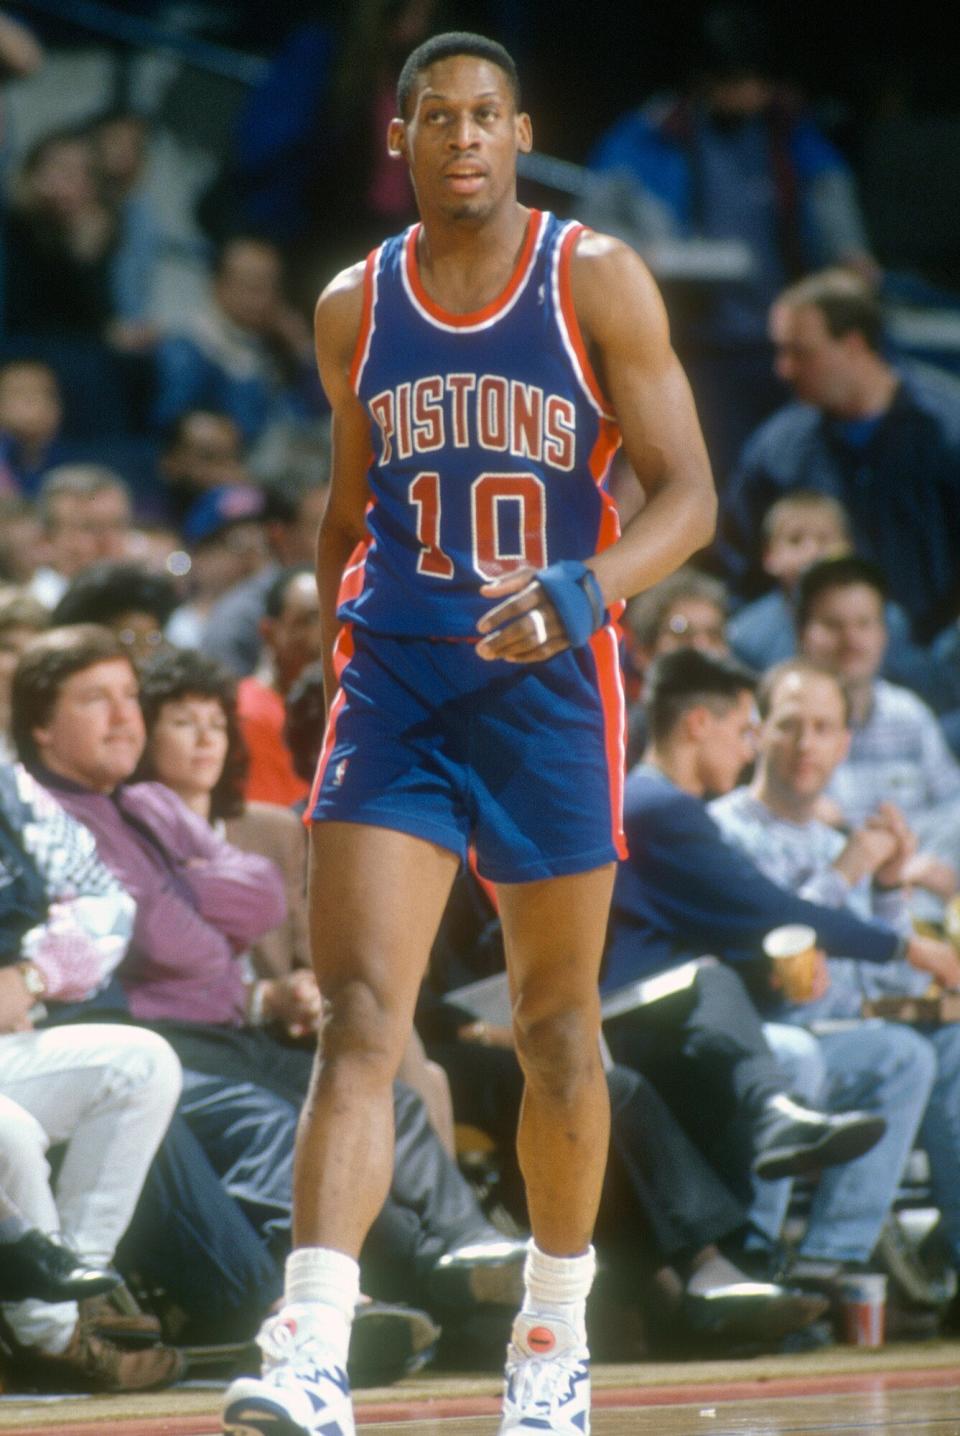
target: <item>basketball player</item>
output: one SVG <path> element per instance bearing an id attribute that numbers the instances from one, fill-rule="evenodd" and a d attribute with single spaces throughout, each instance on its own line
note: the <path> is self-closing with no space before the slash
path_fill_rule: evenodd
<path id="1" fill-rule="evenodd" d="M 516 1045 L 527 1083 L 518 1139 L 533 1234 L 526 1265 L 526 1297 L 510 1343 L 501 1434 L 538 1431 L 583 1436 L 589 1431 L 589 1369 L 583 1311 L 595 1268 L 591 1237 L 608 1147 L 607 1095 L 599 1054 L 598 972 L 620 830 L 623 713 L 614 623 L 623 598 L 662 579 L 712 536 L 716 498 L 687 383 L 670 347 L 662 303 L 643 264 L 626 246 L 517 204 L 516 155 L 532 148 L 530 118 L 520 111 L 516 67 L 499 44 L 455 33 L 427 40 L 405 63 L 387 145 L 410 169 L 422 221 L 334 279 L 320 298 L 316 319 L 318 364 L 334 412 L 333 478 L 317 556 L 330 659 L 328 726 L 312 798 L 311 919 L 318 978 L 328 1004 L 322 1052 L 298 1136 L 295 1235 L 283 1310 L 261 1331 L 265 1376 L 236 1381 L 226 1396 L 225 1431 L 354 1436 L 345 1363 L 362 1240 L 388 1189 L 392 1146 L 391 1082 L 404 1047 L 431 942 L 468 841 L 475 843 L 480 872 L 496 884 L 508 955 Z M 622 536 L 602 481 L 621 436 L 646 502 Z"/>

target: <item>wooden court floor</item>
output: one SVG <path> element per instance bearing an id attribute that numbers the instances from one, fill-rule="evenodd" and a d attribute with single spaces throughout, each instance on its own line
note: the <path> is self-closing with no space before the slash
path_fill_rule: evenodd
<path id="1" fill-rule="evenodd" d="M 940 1343 L 868 1353 L 839 1348 L 821 1354 L 764 1361 L 600 1367 L 595 1372 L 593 1436 L 857 1436 L 960 1436 L 960 1344 Z M 214 1382 L 201 1382 L 150 1395 L 57 1400 L 7 1396 L 0 1399 L 0 1436 L 217 1436 L 221 1388 Z M 392 1388 L 357 1395 L 357 1436 L 497 1436 L 498 1380 L 486 1377 L 428 1376 L 426 1372 Z"/>

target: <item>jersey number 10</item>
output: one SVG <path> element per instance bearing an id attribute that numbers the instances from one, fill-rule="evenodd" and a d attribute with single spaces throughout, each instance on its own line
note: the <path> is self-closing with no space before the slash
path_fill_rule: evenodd
<path id="1" fill-rule="evenodd" d="M 483 578 L 492 580 L 522 567 L 540 569 L 547 565 L 545 485 L 536 474 L 526 472 L 509 474 L 483 473 L 471 485 L 471 540 L 473 569 Z M 423 470 L 410 483 L 407 496 L 417 509 L 417 539 L 421 547 L 417 563 L 418 573 L 441 579 L 452 579 L 455 571 L 454 561 L 442 546 L 442 514 L 440 474 Z M 516 506 L 513 516 L 518 522 L 510 524 L 514 536 L 519 535 L 519 552 L 506 551 L 500 530 L 507 527 L 506 505 Z"/>

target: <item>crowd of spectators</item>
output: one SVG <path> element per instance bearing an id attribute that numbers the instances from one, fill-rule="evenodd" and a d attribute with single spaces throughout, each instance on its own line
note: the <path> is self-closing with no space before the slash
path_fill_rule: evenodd
<path id="1" fill-rule="evenodd" d="M 152 127 L 133 109 L 105 108 L 76 126 L 50 128 L 7 168 L 0 256 L 0 1352 L 5 1378 L 46 1388 L 135 1389 L 179 1380 L 185 1343 L 248 1342 L 277 1292 L 290 1235 L 293 1136 L 324 1008 L 308 958 L 303 811 L 322 739 L 323 707 L 313 549 L 326 498 L 327 434 L 301 286 L 310 243 L 350 258 L 350 240 L 403 223 L 411 196 L 369 138 L 387 110 L 393 60 L 431 26 L 432 5 L 394 7 L 387 44 L 359 32 L 332 51 L 323 25 L 296 27 L 243 111 L 203 309 L 175 328 L 156 324 L 150 304 L 165 219 L 143 188 Z M 622 635 L 630 734 L 626 857 L 618 873 L 603 980 L 614 1128 L 598 1238 L 611 1353 L 723 1351 L 785 1340 L 826 1340 L 844 1274 L 875 1265 L 895 1276 L 899 1300 L 960 1327 L 960 1309 L 898 1242 L 894 1207 L 913 1147 L 926 1150 L 948 1272 L 960 1272 L 956 1029 L 863 1018 L 864 1002 L 960 986 L 960 957 L 946 936 L 960 891 L 960 387 L 951 375 L 902 361 L 884 339 L 881 267 L 871 254 L 847 164 L 773 73 L 762 27 L 715 22 L 690 91 L 653 102 L 598 138 L 591 162 L 642 237 L 733 239 L 756 249 L 751 279 L 674 313 L 721 482 L 721 528 L 714 548 L 628 606 Z M 446 1350 L 496 1360 L 521 1273 L 526 1218 L 514 1147 L 522 1082 L 507 1018 L 482 1018 L 457 990 L 503 971 L 494 896 L 467 870 L 454 886 L 395 1091 L 397 1150 L 392 1191 L 363 1252 L 364 1296 L 350 1354 L 354 1376 L 385 1379 Z M 786 1001 L 762 948 L 767 932 L 787 922 L 813 927 L 820 955 L 809 1001 Z M 331 186 L 349 170 L 353 231 L 303 203 L 308 179 Z M 0 16 L 0 66 L 27 76 L 43 59 L 27 31 Z M 456 1157 L 468 1130 L 483 1150 L 482 1180 L 467 1181 Z M 280 124 L 275 98 L 311 58 L 317 67 Z M 376 55 L 366 110 L 350 89 L 351 68 Z M 318 131 L 338 105 L 338 153 L 320 152 Z"/>

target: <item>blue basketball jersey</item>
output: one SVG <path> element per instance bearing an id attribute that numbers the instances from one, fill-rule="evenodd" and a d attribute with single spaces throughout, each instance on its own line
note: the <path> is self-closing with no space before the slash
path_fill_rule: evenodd
<path id="1" fill-rule="evenodd" d="M 476 621 L 492 605 L 478 592 L 481 584 L 526 565 L 538 569 L 561 559 L 584 559 L 616 540 L 619 530 L 615 508 L 603 485 L 620 439 L 618 426 L 592 371 L 572 303 L 569 267 L 581 225 L 531 210 L 525 242 L 515 271 L 503 294 L 479 312 L 457 315 L 442 310 L 425 291 L 416 264 L 419 224 L 386 242 L 366 260 L 362 324 L 351 371 L 352 385 L 371 417 L 373 451 L 369 473 L 368 537 L 347 565 L 340 597 L 339 617 L 375 632 L 404 636 L 476 638 Z"/>

